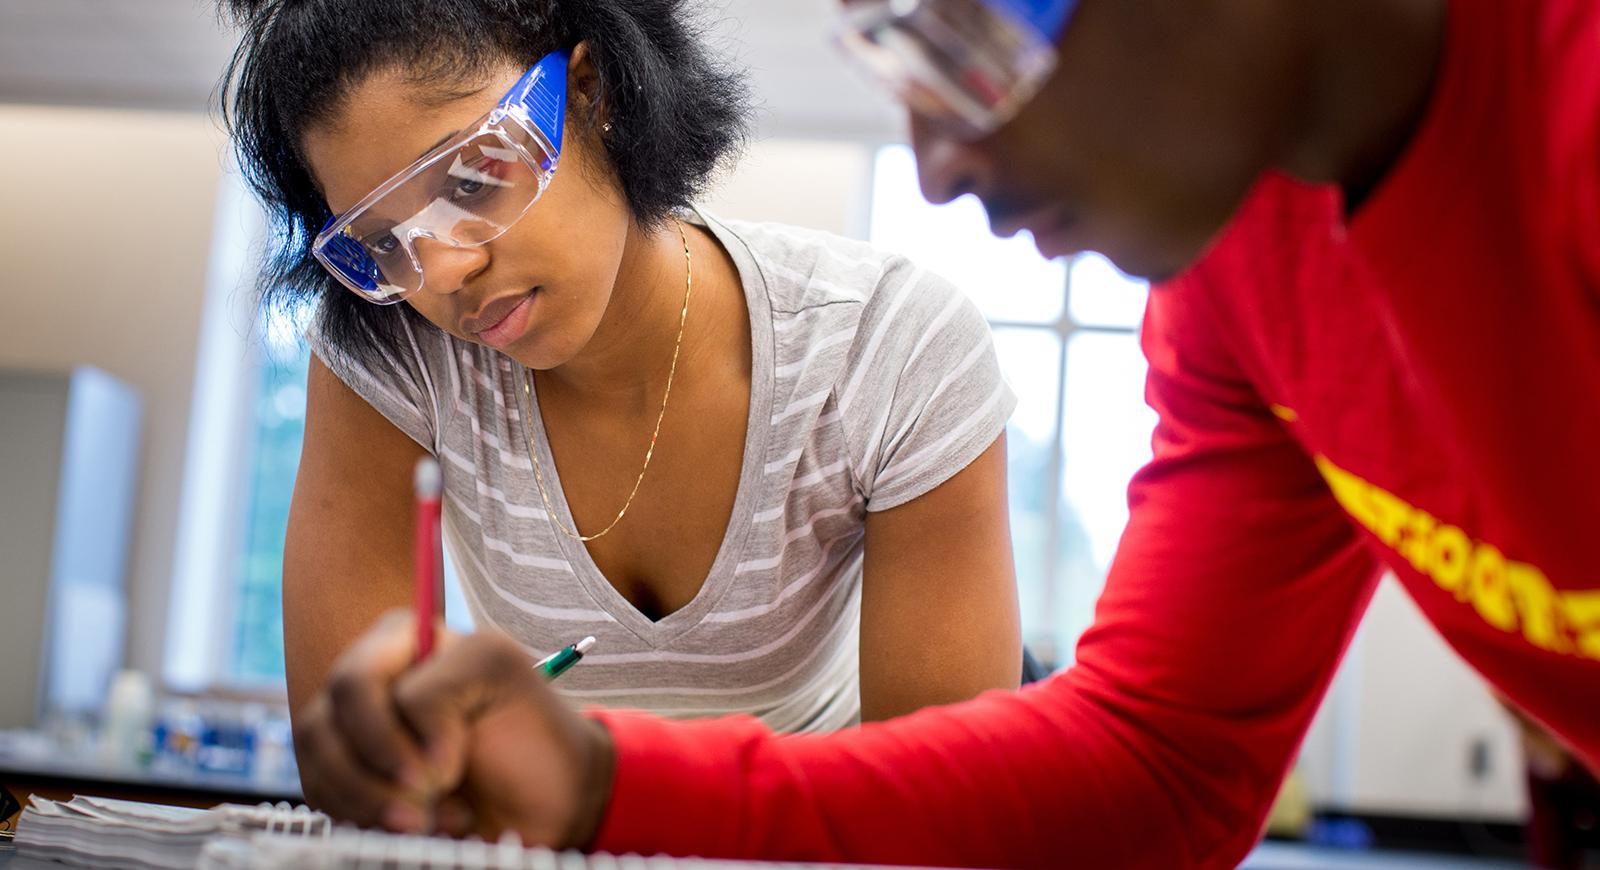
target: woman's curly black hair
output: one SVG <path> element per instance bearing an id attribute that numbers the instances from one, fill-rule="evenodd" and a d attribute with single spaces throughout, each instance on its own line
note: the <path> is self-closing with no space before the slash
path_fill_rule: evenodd
<path id="1" fill-rule="evenodd" d="M 399 69 L 410 81 L 461 85 L 503 63 L 526 68 L 549 52 L 586 42 L 599 80 L 599 98 L 583 116 L 573 109 L 571 120 L 587 129 L 594 125 L 593 106 L 603 106 L 612 129 L 603 137 L 609 161 L 636 221 L 653 227 L 703 192 L 722 162 L 745 141 L 749 102 L 743 76 L 712 59 L 684 0 L 220 0 L 220 6 L 244 31 L 222 83 L 222 110 L 246 180 L 268 211 L 269 238 L 258 283 L 259 302 L 268 309 L 293 309 L 316 302 L 319 331 L 332 348 L 355 359 L 373 361 L 395 342 L 402 317 L 417 317 L 407 305 L 376 307 L 342 288 L 310 255 L 310 244 L 331 214 L 303 159 L 300 142 L 307 129 L 331 121 L 351 89 L 369 74 Z"/>

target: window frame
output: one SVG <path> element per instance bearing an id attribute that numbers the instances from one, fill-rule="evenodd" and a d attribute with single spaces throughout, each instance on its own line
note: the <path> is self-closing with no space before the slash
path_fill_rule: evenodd
<path id="1" fill-rule="evenodd" d="M 1056 338 L 1057 358 L 1055 412 L 1051 427 L 1049 473 L 1046 484 L 1047 499 L 1044 571 L 1041 608 L 1047 614 L 1057 614 L 1063 577 L 1062 562 L 1057 556 L 1061 548 L 1063 536 L 1062 503 L 1067 466 L 1066 447 L 1066 419 L 1069 345 L 1074 336 L 1081 334 L 1097 334 L 1138 337 L 1140 326 L 1119 326 L 1078 322 L 1072 312 L 1075 266 L 1087 255 L 1079 254 L 1065 259 L 1065 276 L 1060 314 L 1051 322 L 986 319 L 992 330 L 1026 330 L 1049 333 Z M 1055 648 L 1056 637 L 1024 638 L 1036 656 L 1049 668 L 1065 664 L 1060 650 Z"/>

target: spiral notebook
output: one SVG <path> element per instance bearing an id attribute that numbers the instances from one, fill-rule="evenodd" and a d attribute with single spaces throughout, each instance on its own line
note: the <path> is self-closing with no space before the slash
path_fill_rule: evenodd
<path id="1" fill-rule="evenodd" d="M 18 854 L 72 865 L 147 870 L 188 870 L 198 865 L 205 845 L 225 841 L 247 842 L 256 833 L 291 831 L 301 837 L 324 834 L 333 827 L 327 815 L 286 804 L 253 806 L 226 804 L 206 810 L 79 796 L 64 802 L 33 796 L 18 820 L 15 843 Z"/>
<path id="2" fill-rule="evenodd" d="M 63 803 L 35 797 L 19 822 L 16 842 L 19 853 L 72 865 L 147 870 L 365 870 L 633 870 L 711 870 L 831 868 L 849 870 L 845 865 L 758 863 L 656 857 L 593 855 L 524 847 L 513 833 L 497 843 L 404 835 L 335 826 L 326 814 L 286 804 L 251 806 L 225 804 L 206 811 L 80 796 Z"/>

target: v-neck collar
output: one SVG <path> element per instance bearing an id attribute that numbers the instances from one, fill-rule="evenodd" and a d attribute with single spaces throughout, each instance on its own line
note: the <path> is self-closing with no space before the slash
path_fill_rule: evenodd
<path id="1" fill-rule="evenodd" d="M 775 381 L 773 319 L 765 277 L 745 244 L 719 221 L 695 208 L 687 217 L 690 223 L 706 227 L 734 261 L 744 293 L 751 327 L 752 359 L 748 418 L 738 490 L 718 552 L 697 593 L 688 603 L 659 620 L 652 620 L 631 603 L 605 577 L 584 544 L 552 528 L 552 534 L 580 582 L 607 613 L 649 645 L 659 647 L 700 624 L 732 586 L 738 561 L 746 547 L 761 486 L 750 483 L 761 480 L 767 461 Z M 570 529 L 576 529 L 539 410 L 536 389 L 513 391 L 521 408 L 525 442 L 538 451 L 554 514 L 549 520 Z M 518 375 L 528 379 L 531 373 L 517 364 Z"/>

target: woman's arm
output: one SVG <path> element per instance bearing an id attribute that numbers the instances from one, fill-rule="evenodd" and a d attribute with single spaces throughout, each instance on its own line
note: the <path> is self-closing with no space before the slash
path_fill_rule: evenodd
<path id="1" fill-rule="evenodd" d="M 410 594 L 413 469 L 424 449 L 384 418 L 313 355 L 309 371 L 305 438 L 291 506 L 284 554 L 283 613 L 290 708 L 297 717 L 320 688 L 336 657 L 387 609 L 408 604 Z"/>
<path id="2" fill-rule="evenodd" d="M 910 502 L 867 516 L 860 638 L 860 680 L 863 721 L 890 719 L 927 706 L 967 700 L 987 690 L 1018 687 L 1021 670 L 1020 626 L 1008 520 L 1005 438 L 1003 432 L 977 459 L 941 485 Z"/>

